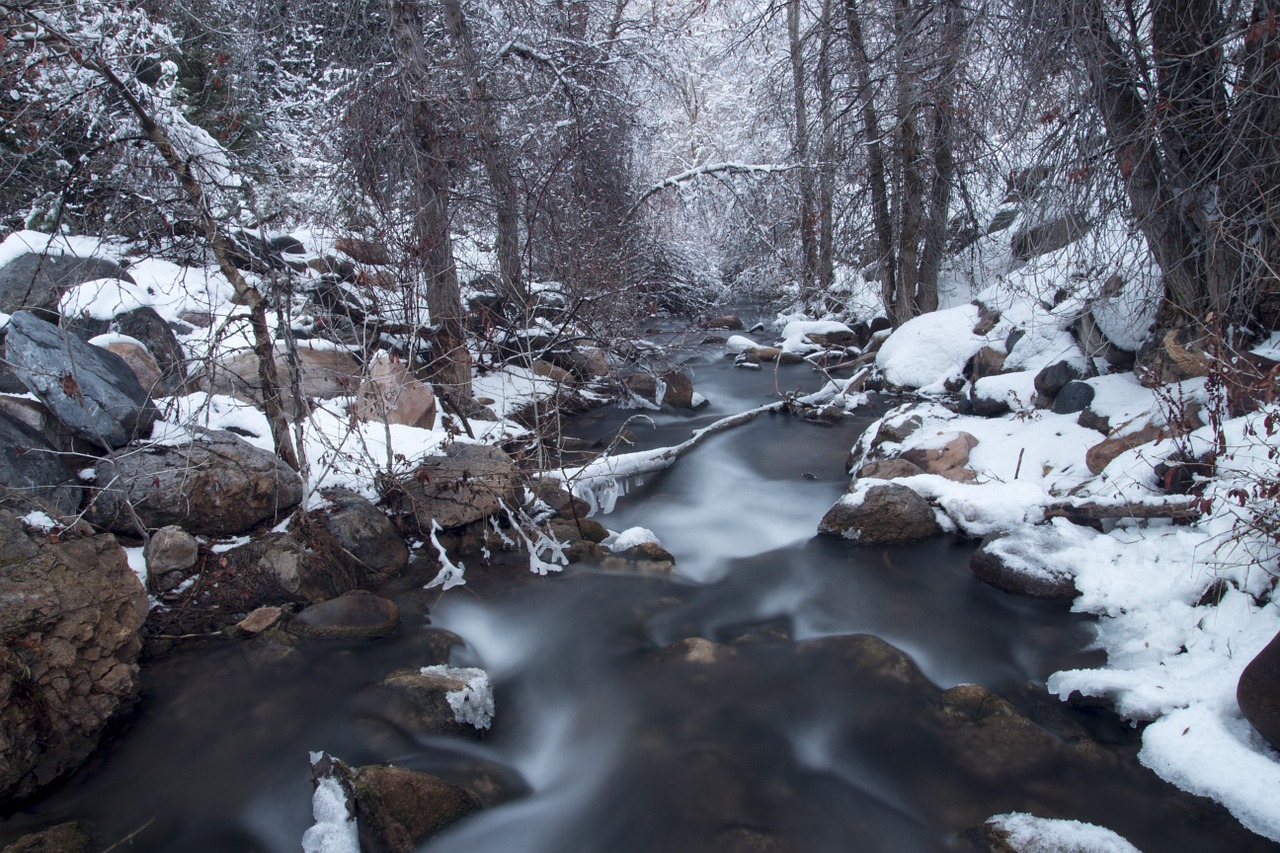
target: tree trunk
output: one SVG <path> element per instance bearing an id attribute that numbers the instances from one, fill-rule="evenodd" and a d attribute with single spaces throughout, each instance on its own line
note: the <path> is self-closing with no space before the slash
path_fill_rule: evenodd
<path id="1" fill-rule="evenodd" d="M 400 82 L 408 112 L 409 144 L 406 154 L 416 173 L 413 236 L 410 253 L 422 275 L 433 332 L 432 351 L 429 373 L 437 389 L 455 407 L 465 408 L 471 398 L 469 354 L 466 347 L 461 298 L 452 251 L 449 205 L 449 151 L 438 115 L 426 96 L 430 76 L 423 38 L 423 27 L 416 0 L 390 0 L 395 53 L 400 67 Z"/>
<path id="2" fill-rule="evenodd" d="M 813 302 L 817 264 L 817 240 L 816 231 L 817 217 L 815 209 L 813 173 L 809 159 L 809 135 L 805 83 L 803 48 L 800 29 L 800 0 L 787 0 L 787 16 L 789 40 L 789 54 L 792 77 L 795 130 L 794 151 L 799 168 L 800 194 L 799 227 L 802 252 L 800 294 L 802 304 L 808 309 Z"/>
<path id="3" fill-rule="evenodd" d="M 929 216 L 925 232 L 916 299 L 918 313 L 930 313 L 938 308 L 938 280 L 947 240 L 950 204 L 955 172 L 953 149 L 956 97 L 964 24 L 958 0 L 947 0 L 941 42 L 942 57 L 933 107 L 933 172 Z"/>
<path id="4" fill-rule="evenodd" d="M 821 39 L 817 75 L 821 131 L 820 162 L 818 168 L 818 189 L 817 208 L 818 226 L 816 267 L 817 289 L 821 304 L 828 299 L 834 284 L 834 207 L 835 185 L 835 126 L 833 84 L 830 55 L 832 46 L 832 0 L 824 0 L 821 25 Z"/>
<path id="5" fill-rule="evenodd" d="M 921 103 L 921 82 L 910 47 L 915 41 L 910 0 L 899 0 L 895 6 L 895 29 L 897 57 L 897 110 L 898 114 L 897 147 L 901 163 L 900 220 L 897 251 L 897 290 L 890 320 L 898 326 L 920 313 L 916 297 L 919 283 L 919 250 L 924 228 L 925 182 L 923 172 L 923 154 L 918 122 Z"/>
<path id="6" fill-rule="evenodd" d="M 524 306 L 525 300 L 520 257 L 518 197 L 507 154 L 500 141 L 497 115 L 493 109 L 470 28 L 459 0 L 440 0 L 444 18 L 459 57 L 468 88 L 468 104 L 472 111 L 480 157 L 491 188 L 496 217 L 496 252 L 503 296 L 505 300 L 518 306 Z"/>
<path id="7" fill-rule="evenodd" d="M 868 181 L 871 197 L 876 260 L 879 270 L 882 300 L 887 315 L 892 319 L 894 299 L 896 294 L 896 261 L 885 164 L 879 123 L 874 101 L 875 90 L 872 81 L 869 55 L 866 50 L 861 20 L 857 7 L 857 0 L 845 0 L 844 5 L 847 30 L 858 99 L 862 102 L 861 114 L 868 164 Z"/>

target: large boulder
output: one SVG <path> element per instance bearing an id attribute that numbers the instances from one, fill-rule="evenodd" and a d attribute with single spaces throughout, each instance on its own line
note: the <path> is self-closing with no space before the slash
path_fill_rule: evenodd
<path id="1" fill-rule="evenodd" d="M 226 431 L 200 431 L 190 443 L 165 446 L 152 446 L 98 461 L 95 480 L 97 488 L 85 517 L 93 524 L 117 532 L 136 533 L 139 521 L 147 530 L 177 524 L 192 534 L 225 536 L 241 533 L 296 506 L 304 496 L 301 478 L 274 454 L 258 448 Z"/>
<path id="2" fill-rule="evenodd" d="M 925 473 L 935 474 L 961 482 L 970 482 L 976 477 L 973 471 L 965 467 L 968 463 L 970 451 L 979 444 L 978 439 L 970 433 L 961 431 L 957 433 L 940 446 L 930 447 L 916 447 L 903 452 L 899 458 L 916 466 Z"/>
<path id="3" fill-rule="evenodd" d="M 437 415 L 437 403 L 431 387 L 414 376 L 403 362 L 385 352 L 379 352 L 368 364 L 365 375 L 358 388 L 353 412 L 361 420 L 405 425 L 429 430 L 434 426 Z"/>
<path id="4" fill-rule="evenodd" d="M 398 575 L 408 565 L 409 551 L 403 537 L 385 514 L 370 502 L 354 492 L 342 488 L 324 492 L 327 505 L 310 514 L 309 520 L 320 527 L 340 549 L 357 563 L 370 581 L 383 581 Z"/>
<path id="5" fill-rule="evenodd" d="M 182 393 L 185 389 L 187 374 L 187 364 L 184 352 L 171 326 L 152 307 L 144 306 L 118 315 L 110 322 L 110 330 L 137 340 L 144 346 L 154 359 L 160 371 L 160 394 L 168 396 Z"/>
<path id="6" fill-rule="evenodd" d="M 132 707 L 138 692 L 137 656 L 141 648 L 141 628 L 148 611 L 148 600 L 121 547 L 111 535 L 77 536 L 73 530 L 55 544 L 46 535 L 33 540 L 14 516 L 0 510 L 0 707 L 4 708 L 0 734 L 0 800 L 14 801 L 28 796 L 81 764 L 96 747 L 106 725 Z"/>
<path id="7" fill-rule="evenodd" d="M 440 455 L 426 457 L 415 471 L 395 484 L 386 496 L 388 504 L 410 520 L 425 535 L 430 533 L 434 521 L 442 528 L 459 527 L 499 513 L 504 502 L 509 508 L 520 501 L 523 480 L 513 460 L 499 449 L 488 446 L 467 444 L 453 444 Z"/>
<path id="8" fill-rule="evenodd" d="M 12 314 L 22 310 L 30 310 L 52 319 L 56 314 L 62 295 L 69 289 L 85 282 L 102 279 L 133 280 L 118 263 L 102 258 L 84 258 L 67 255 L 26 253 L 0 268 L 0 312 Z"/>
<path id="9" fill-rule="evenodd" d="M 1253 726 L 1275 749 L 1280 750 L 1280 633 L 1245 667 L 1239 680 L 1237 690 L 1237 701 L 1244 716 Z"/>
<path id="10" fill-rule="evenodd" d="M 303 397 L 322 399 L 353 395 L 359 387 L 361 368 L 355 357 L 347 350 L 301 346 L 297 350 L 300 374 L 300 387 Z M 259 375 L 259 359 L 252 350 L 242 350 L 210 366 L 198 382 L 204 390 L 214 394 L 225 394 L 259 405 L 262 401 L 262 387 Z M 292 417 L 297 410 L 291 389 L 289 361 L 283 351 L 275 354 L 275 368 L 280 381 L 279 392 L 286 416 Z"/>
<path id="11" fill-rule="evenodd" d="M 820 522 L 818 533 L 843 537 L 864 544 L 899 544 L 921 541 L 940 534 L 942 530 L 929 503 L 912 489 L 896 483 L 885 483 L 878 481 L 859 481 L 854 484 L 853 491 L 843 497 L 829 510 Z"/>
<path id="12" fill-rule="evenodd" d="M 1070 601 L 1077 595 L 1073 572 L 1055 562 L 1052 548 L 1046 548 L 1043 541 L 1037 537 L 1012 537 L 997 536 L 986 539 L 971 557 L 970 568 L 976 577 L 992 586 L 1010 593 L 1035 598 Z"/>
<path id="13" fill-rule="evenodd" d="M 27 311 L 20 311 L 11 317 L 6 343 L 7 355 L 19 379 L 78 437 L 105 449 L 122 447 L 134 438 L 147 436 L 159 413 L 132 371 L 121 358 L 103 349 L 89 345 Z"/>
<path id="14" fill-rule="evenodd" d="M 38 431 L 0 411 L 0 502 L 21 511 L 40 509 L 56 517 L 71 515 L 78 511 L 82 497 L 82 489 L 78 480 L 63 459 Z"/>

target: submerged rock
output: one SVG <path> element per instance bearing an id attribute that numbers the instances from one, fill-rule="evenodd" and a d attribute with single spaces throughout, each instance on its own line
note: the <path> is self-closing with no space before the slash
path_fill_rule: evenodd
<path id="1" fill-rule="evenodd" d="M 392 635 L 400 627 L 400 616 L 396 603 L 364 591 L 352 591 L 336 598 L 311 605 L 297 614 L 288 626 L 291 632 L 306 637 L 337 640 L 380 639 Z"/>
<path id="2" fill-rule="evenodd" d="M 4 848 L 0 853 L 94 853 L 96 847 L 79 822 L 73 821 L 53 826 L 43 830 L 22 836 Z"/>
<path id="3" fill-rule="evenodd" d="M 480 669 L 434 665 L 415 669 L 400 669 L 390 674 L 379 684 L 364 692 L 357 700 L 357 708 L 367 716 L 386 721 L 411 734 L 456 735 L 477 737 L 491 727 L 495 710 L 492 692 L 487 674 Z"/>
<path id="4" fill-rule="evenodd" d="M 413 853 L 422 842 L 481 807 L 480 800 L 471 792 L 437 777 L 402 768 L 375 765 L 358 768 L 352 775 L 351 786 L 355 803 L 355 813 L 362 853 Z"/>

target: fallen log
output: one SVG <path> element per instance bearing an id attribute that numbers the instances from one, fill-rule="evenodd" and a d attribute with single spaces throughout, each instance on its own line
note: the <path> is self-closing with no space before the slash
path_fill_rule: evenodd
<path id="1" fill-rule="evenodd" d="M 1142 519 L 1167 519 L 1175 521 L 1189 521 L 1198 519 L 1203 513 L 1198 501 L 1194 499 L 1178 499 L 1169 501 L 1091 502 L 1068 501 L 1045 505 L 1043 512 L 1045 519 L 1063 518 L 1075 524 L 1094 525 L 1104 520 L 1125 518 Z"/>

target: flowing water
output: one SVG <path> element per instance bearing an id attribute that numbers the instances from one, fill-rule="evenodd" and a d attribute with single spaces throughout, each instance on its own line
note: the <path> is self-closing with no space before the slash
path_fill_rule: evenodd
<path id="1" fill-rule="evenodd" d="M 308 647 L 284 668 L 263 666 L 242 644 L 208 647 L 162 660 L 146 670 L 144 701 L 132 724 L 55 792 L 0 821 L 0 842 L 61 819 L 80 818 L 105 842 L 135 834 L 123 849 L 138 851 L 297 851 L 310 818 L 309 750 L 326 750 L 353 764 L 388 761 L 462 782 L 489 767 L 512 797 L 459 823 L 422 849 L 471 853 L 724 850 L 955 850 L 957 832 L 993 814 L 1018 810 L 1107 824 L 1145 851 L 1271 850 L 1274 846 L 1244 831 L 1219 809 L 1174 791 L 1135 764 L 1137 734 L 1103 709 L 1074 709 L 1043 693 L 1044 678 L 1055 669 L 1099 664 L 1090 621 L 1060 605 L 1009 596 L 974 580 L 966 566 L 974 544 L 947 539 L 910 547 L 870 548 L 813 536 L 819 519 L 846 487 L 845 458 L 858 433 L 874 418 L 870 411 L 831 429 L 771 415 L 713 438 L 667 471 L 630 486 L 604 523 L 613 530 L 638 525 L 653 529 L 679 562 L 671 579 L 576 566 L 559 577 L 538 578 L 508 566 L 469 570 L 470 583 L 415 611 L 420 594 L 401 597 L 406 626 L 397 637 L 372 644 Z M 359 692 L 397 667 L 421 665 L 431 640 L 428 623 L 464 637 L 452 663 L 485 667 L 497 688 L 495 727 L 480 741 L 412 737 L 370 718 Z M 807 366 L 757 372 L 735 370 L 714 351 L 692 353 L 696 387 L 712 402 L 697 413 L 652 413 L 653 423 L 631 421 L 638 447 L 671 444 L 718 417 L 776 399 L 775 390 L 816 384 Z M 1040 759 L 1025 753 L 1026 726 L 950 725 L 940 691 L 964 683 L 982 683 L 1073 748 Z M 612 435 L 633 412 L 613 412 L 569 425 L 587 439 Z M 923 677 L 885 645 L 862 635 L 873 635 L 910 655 Z"/>

